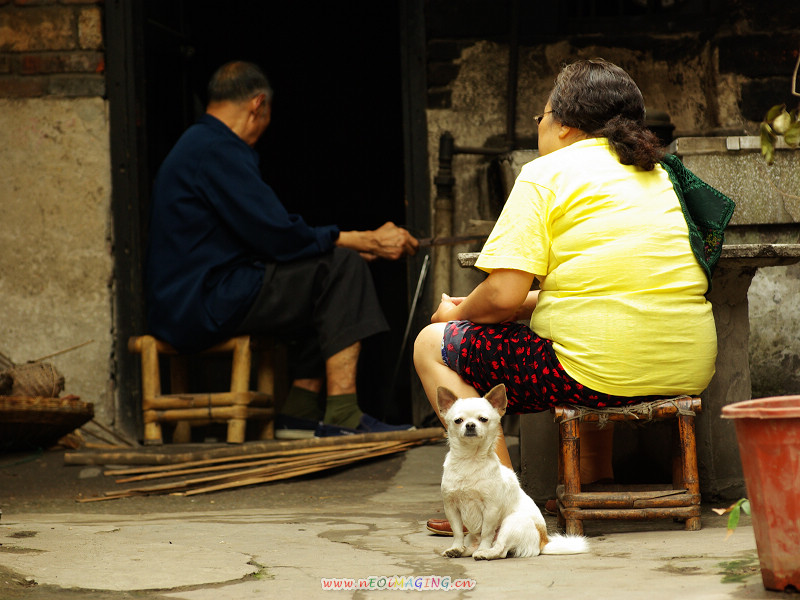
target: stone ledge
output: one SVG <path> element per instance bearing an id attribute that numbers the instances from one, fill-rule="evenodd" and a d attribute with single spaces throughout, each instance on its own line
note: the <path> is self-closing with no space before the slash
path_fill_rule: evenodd
<path id="1" fill-rule="evenodd" d="M 765 266 L 786 265 L 800 262 L 800 244 L 733 244 L 723 246 L 720 261 L 721 266 L 749 266 L 754 267 Z M 464 252 L 457 255 L 459 266 L 463 268 L 474 267 L 475 263 L 480 255 L 480 252 Z"/>

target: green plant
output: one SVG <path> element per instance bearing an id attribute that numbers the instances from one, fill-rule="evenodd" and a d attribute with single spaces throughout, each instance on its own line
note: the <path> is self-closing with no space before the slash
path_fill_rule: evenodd
<path id="1" fill-rule="evenodd" d="M 740 498 L 737 502 L 725 509 L 711 509 L 719 515 L 729 513 L 726 538 L 733 534 L 739 522 L 741 511 L 750 516 L 750 501 L 746 498 Z"/>
<path id="2" fill-rule="evenodd" d="M 789 147 L 797 147 L 800 142 L 800 105 L 797 109 L 789 111 L 784 103 L 772 107 L 767 113 L 760 125 L 761 151 L 767 163 L 772 164 L 774 157 L 775 143 L 781 135 Z M 800 53 L 793 73 L 791 93 L 795 96 L 800 96 L 796 87 L 798 71 L 800 64 Z"/>
<path id="3" fill-rule="evenodd" d="M 800 141 L 800 108 L 792 111 L 787 111 L 785 103 L 771 108 L 760 125 L 761 151 L 767 163 L 772 164 L 774 157 L 775 141 L 782 135 L 787 146 L 796 147 Z"/>

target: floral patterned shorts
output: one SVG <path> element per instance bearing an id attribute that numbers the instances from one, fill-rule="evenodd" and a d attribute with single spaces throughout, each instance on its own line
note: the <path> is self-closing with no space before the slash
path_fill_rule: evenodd
<path id="1" fill-rule="evenodd" d="M 508 401 L 507 411 L 510 415 L 545 411 L 560 403 L 566 403 L 597 408 L 629 405 L 656 399 L 663 396 L 632 397 L 616 396 L 595 391 L 581 384 L 568 375 L 556 357 L 552 341 L 540 338 L 526 325 L 514 321 L 491 325 L 481 325 L 466 321 L 452 321 L 447 323 L 442 342 L 442 357 L 445 364 L 483 395 L 500 383 L 506 384 Z"/>

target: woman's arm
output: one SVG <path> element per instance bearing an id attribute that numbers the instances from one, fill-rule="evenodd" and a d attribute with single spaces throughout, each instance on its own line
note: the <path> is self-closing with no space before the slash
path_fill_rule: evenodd
<path id="1" fill-rule="evenodd" d="M 532 311 L 535 304 L 529 296 L 534 278 L 533 274 L 511 269 L 496 269 L 465 298 L 454 301 L 444 294 L 437 310 L 431 318 L 431 322 L 445 322 L 453 320 L 468 320 L 478 323 L 496 323 L 517 319 L 520 312 Z"/>
<path id="2" fill-rule="evenodd" d="M 538 302 L 538 299 L 540 290 L 531 290 L 523 303 L 519 308 L 514 318 L 515 321 L 526 320 L 530 320 Z"/>

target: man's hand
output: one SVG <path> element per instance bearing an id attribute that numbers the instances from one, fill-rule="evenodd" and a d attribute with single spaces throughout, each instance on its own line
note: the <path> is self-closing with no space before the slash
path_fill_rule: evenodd
<path id="1" fill-rule="evenodd" d="M 378 258 L 393 260 L 398 259 L 405 255 L 414 255 L 418 249 L 419 243 L 406 229 L 397 226 L 391 222 L 387 222 L 378 229 L 371 231 L 341 231 L 336 245 L 349 248 L 357 251 L 367 260 Z"/>
<path id="2" fill-rule="evenodd" d="M 388 222 L 373 232 L 375 236 L 377 244 L 377 248 L 371 252 L 378 257 L 393 260 L 397 259 L 405 255 L 412 255 L 416 254 L 419 243 L 406 229 L 396 226 L 392 222 Z"/>

